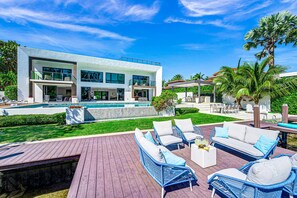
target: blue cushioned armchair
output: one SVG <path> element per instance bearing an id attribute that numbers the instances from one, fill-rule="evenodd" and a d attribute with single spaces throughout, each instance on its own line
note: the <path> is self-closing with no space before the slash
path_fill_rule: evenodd
<path id="1" fill-rule="evenodd" d="M 139 143 L 135 137 L 136 144 L 137 143 L 140 155 L 140 159 L 142 164 L 146 170 L 152 177 L 162 188 L 161 197 L 165 196 L 164 195 L 164 192 L 166 187 L 186 182 L 189 182 L 189 184 L 192 191 L 192 181 L 197 181 L 197 178 L 195 174 L 192 169 L 186 166 L 178 166 L 166 163 L 161 163 L 157 161 L 148 154 L 145 150 Z"/>
<path id="2" fill-rule="evenodd" d="M 242 180 L 233 177 L 220 174 L 214 174 L 208 181 L 209 185 L 213 188 L 213 192 L 212 197 L 213 197 L 215 191 L 219 191 L 223 195 L 229 198 L 240 198 L 245 197 L 243 198 L 250 197 L 258 198 L 277 197 L 281 197 L 282 191 L 285 186 L 293 182 L 295 178 L 295 174 L 292 170 L 289 178 L 285 181 L 277 184 L 271 185 L 261 185 L 250 182 L 246 180 Z M 257 161 L 248 163 L 239 169 L 242 173 L 247 174 L 249 170 L 253 164 L 257 163 Z"/>
<path id="3" fill-rule="evenodd" d="M 182 139 L 184 144 L 188 144 L 186 145 L 190 146 L 190 144 L 194 143 L 195 139 L 200 138 L 198 139 L 203 139 L 203 136 L 201 128 L 197 126 L 193 125 L 194 131 L 188 132 L 186 133 L 182 132 L 182 130 L 177 126 L 174 127 L 174 130 L 176 130 L 178 134 Z"/>
<path id="4" fill-rule="evenodd" d="M 297 197 L 297 167 L 292 167 L 292 171 L 294 172 L 296 176 L 293 182 L 285 186 L 285 188 L 283 190 L 288 193 L 292 196 Z M 291 157 L 293 155 L 287 154 L 282 154 L 277 156 L 274 158 L 285 156 Z"/>

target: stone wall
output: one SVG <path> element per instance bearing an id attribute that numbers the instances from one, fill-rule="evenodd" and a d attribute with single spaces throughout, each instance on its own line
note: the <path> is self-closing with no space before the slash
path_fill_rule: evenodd
<path id="1" fill-rule="evenodd" d="M 93 108 L 85 109 L 85 121 L 97 120 L 112 119 L 124 118 L 137 117 L 156 116 L 158 115 L 158 112 L 153 108 L 155 107 L 126 107 L 124 108 L 97 108 L 99 109 Z"/>

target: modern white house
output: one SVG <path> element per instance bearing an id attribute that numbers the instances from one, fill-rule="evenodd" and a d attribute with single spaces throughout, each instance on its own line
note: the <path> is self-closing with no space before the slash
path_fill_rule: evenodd
<path id="1" fill-rule="evenodd" d="M 119 60 L 107 59 L 59 52 L 23 47 L 18 47 L 18 100 L 39 102 L 38 103 L 53 101 L 72 101 L 73 98 L 77 98 L 80 101 L 88 101 L 92 100 L 99 101 L 147 101 L 151 100 L 153 96 L 157 96 L 161 94 L 162 90 L 162 67 L 160 63 L 156 62 L 142 60 L 138 59 L 122 58 Z"/>

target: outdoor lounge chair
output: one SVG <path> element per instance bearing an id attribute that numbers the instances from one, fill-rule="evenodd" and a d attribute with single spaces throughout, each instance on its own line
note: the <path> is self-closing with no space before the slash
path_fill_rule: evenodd
<path id="1" fill-rule="evenodd" d="M 230 150 L 240 154 L 241 157 L 248 158 L 248 160 L 267 159 L 273 154 L 277 146 L 279 140 L 278 135 L 279 135 L 279 131 L 268 130 L 251 127 L 244 125 L 227 122 L 224 122 L 223 127 L 228 129 L 228 138 L 218 137 L 215 136 L 215 128 L 211 131 L 210 138 L 211 143 L 215 146 L 226 150 Z M 277 140 L 275 142 L 265 154 L 260 151 L 253 146 L 263 134 L 264 135 L 273 140 Z"/>
<path id="2" fill-rule="evenodd" d="M 208 176 L 208 183 L 213 189 L 212 198 L 216 192 L 217 192 L 229 198 L 238 198 L 245 197 L 243 198 L 255 197 L 253 198 L 281 197 L 283 188 L 289 184 L 293 182 L 295 178 L 295 173 L 291 169 L 291 165 L 289 157 L 284 157 L 277 160 L 263 160 L 251 162 L 245 165 L 238 170 L 233 168 L 225 169 Z"/>
<path id="3" fill-rule="evenodd" d="M 281 154 L 273 158 L 277 158 L 285 156 L 291 157 L 292 166 L 292 170 L 295 174 L 296 176 L 293 182 L 285 186 L 286 187 L 282 190 L 286 192 L 291 196 L 296 197 L 297 197 L 297 158 L 296 160 L 297 156 L 295 153 L 295 156 L 294 156 L 290 154 Z M 292 158 L 293 156 L 293 160 Z"/>
<path id="4" fill-rule="evenodd" d="M 203 139 L 203 136 L 200 128 L 192 124 L 192 122 L 190 118 L 188 119 L 177 119 L 173 120 L 175 121 L 176 126 L 175 126 L 179 136 L 182 138 L 183 142 L 184 143 L 188 145 L 190 148 L 190 144 L 193 143 L 194 143 L 195 139 Z"/>
<path id="5" fill-rule="evenodd" d="M 62 102 L 63 100 L 63 95 L 57 95 L 56 98 L 57 103 L 58 102 Z"/>
<path id="6" fill-rule="evenodd" d="M 170 152 L 165 147 L 156 145 L 147 140 L 143 135 L 142 132 L 136 129 L 135 134 L 135 139 L 138 146 L 140 156 L 140 160 L 142 164 L 151 177 L 162 187 L 161 197 L 164 197 L 165 188 L 171 186 L 182 183 L 189 182 L 190 188 L 192 192 L 192 181 L 198 181 L 194 171 L 187 165 L 183 166 L 179 166 L 171 164 L 164 162 L 164 159 L 160 157 L 160 152 L 166 150 L 164 151 Z"/>
<path id="7" fill-rule="evenodd" d="M 179 144 L 183 142 L 181 138 L 179 138 L 178 133 L 176 129 L 172 127 L 172 124 L 171 119 L 170 121 L 166 121 L 158 122 L 154 121 L 153 123 L 154 127 L 154 133 L 156 138 L 159 143 L 160 144 L 166 147 L 166 146 L 173 145 L 177 145 L 177 146 L 179 150 Z"/>

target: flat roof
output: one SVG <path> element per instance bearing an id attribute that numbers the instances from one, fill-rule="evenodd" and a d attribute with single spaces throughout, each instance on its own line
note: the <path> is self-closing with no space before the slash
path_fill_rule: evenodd
<path id="1" fill-rule="evenodd" d="M 169 83 L 167 87 L 184 87 L 182 88 L 189 87 L 193 87 L 201 85 L 200 86 L 214 85 L 214 83 L 201 80 L 190 80 L 192 81 L 177 82 Z"/>

